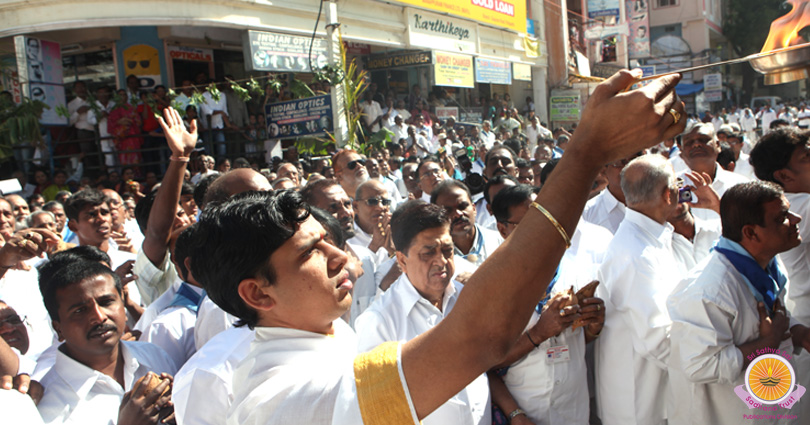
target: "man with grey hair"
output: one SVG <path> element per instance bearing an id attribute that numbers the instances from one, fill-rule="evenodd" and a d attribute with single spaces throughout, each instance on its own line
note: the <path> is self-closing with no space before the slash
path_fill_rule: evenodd
<path id="1" fill-rule="evenodd" d="M 608 313 L 600 338 L 596 341 L 596 384 L 599 415 L 604 425 L 623 424 L 664 424 L 667 420 L 666 402 L 668 385 L 667 364 L 670 351 L 669 334 L 671 323 L 666 306 L 667 297 L 683 276 L 672 252 L 673 226 L 666 222 L 677 206 L 679 183 L 669 162 L 661 155 L 645 155 L 632 160 L 621 172 L 621 185 L 627 204 L 625 215 L 607 249 L 607 253 L 598 272 L 598 279 L 601 283 L 596 294 L 605 301 L 605 308 Z"/>
<path id="2" fill-rule="evenodd" d="M 492 130 L 491 126 L 491 122 L 488 120 L 483 120 L 482 128 L 479 134 L 480 141 L 486 146 L 487 150 L 491 149 L 494 144 L 495 140 L 495 134 Z"/>

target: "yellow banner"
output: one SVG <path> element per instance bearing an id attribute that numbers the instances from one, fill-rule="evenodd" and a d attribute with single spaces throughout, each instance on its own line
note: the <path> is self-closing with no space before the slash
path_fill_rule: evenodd
<path id="1" fill-rule="evenodd" d="M 404 3 L 422 8 L 450 14 L 482 23 L 511 29 L 519 33 L 526 33 L 527 24 L 525 0 L 394 0 L 400 3 Z"/>
<path id="2" fill-rule="evenodd" d="M 473 56 L 445 53 L 434 50 L 434 69 L 435 85 L 442 86 L 463 87 L 470 88 L 474 88 L 474 79 Z"/>

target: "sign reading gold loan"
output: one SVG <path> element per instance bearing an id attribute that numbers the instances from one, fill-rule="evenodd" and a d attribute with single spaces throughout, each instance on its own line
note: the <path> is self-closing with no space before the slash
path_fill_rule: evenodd
<path id="1" fill-rule="evenodd" d="M 414 6 L 445 13 L 487 24 L 510 29 L 520 33 L 526 33 L 527 22 L 526 17 L 526 2 L 522 0 L 394 0 L 400 3 L 410 4 Z"/>

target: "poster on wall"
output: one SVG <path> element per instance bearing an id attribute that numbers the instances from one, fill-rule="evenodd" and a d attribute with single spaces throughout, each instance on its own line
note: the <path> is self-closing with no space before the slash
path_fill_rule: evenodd
<path id="1" fill-rule="evenodd" d="M 577 93 L 570 93 L 572 94 L 554 95 L 550 96 L 550 121 L 580 121 L 580 95 Z"/>
<path id="2" fill-rule="evenodd" d="M 272 32 L 248 31 L 243 37 L 244 53 L 246 58 L 251 58 L 245 61 L 246 71 L 302 72 L 311 72 L 309 56 L 310 46 L 312 42 L 312 51 L 311 61 L 313 66 L 320 68 L 328 64 L 327 49 L 327 42 L 322 39 L 303 36 L 296 36 Z"/>
<path id="3" fill-rule="evenodd" d="M 267 134 L 269 139 L 290 138 L 322 134 L 333 131 L 331 99 L 329 95 L 319 96 L 265 105 Z"/>
<path id="4" fill-rule="evenodd" d="M 66 106 L 65 92 L 63 85 L 63 73 L 61 51 L 60 44 L 32 37 L 18 36 L 14 38 L 16 56 L 18 84 L 12 94 L 16 101 L 21 101 L 23 96 L 43 102 L 49 107 L 44 111 L 40 120 L 40 124 L 51 125 L 67 125 L 67 119 L 59 116 L 56 112 L 57 108 Z"/>
<path id="5" fill-rule="evenodd" d="M 434 75 L 435 85 L 440 86 L 444 86 L 474 88 L 474 81 L 473 60 L 472 56 L 447 53 L 436 51 L 434 53 Z"/>
<path id="6" fill-rule="evenodd" d="M 41 124 L 50 125 L 61 125 L 66 124 L 66 119 L 58 115 L 56 111 L 56 107 L 66 105 L 66 98 L 64 86 L 59 85 L 39 83 L 30 83 L 29 97 L 33 100 L 38 100 L 47 104 L 50 108 L 43 111 L 40 121 Z"/>
<path id="7" fill-rule="evenodd" d="M 475 81 L 481 83 L 508 85 L 512 84 L 512 78 L 511 67 L 509 62 L 493 60 L 481 58 L 475 58 Z"/>
<path id="8" fill-rule="evenodd" d="M 151 90 L 162 84 L 160 57 L 158 49 L 150 45 L 142 44 L 138 44 L 130 46 L 123 50 L 122 56 L 124 63 L 124 72 L 126 76 L 135 75 L 139 80 L 141 89 Z"/>
<path id="9" fill-rule="evenodd" d="M 626 19 L 629 26 L 628 51 L 630 59 L 642 58 L 650 57 L 649 11 L 648 13 L 648 0 L 626 0 Z"/>

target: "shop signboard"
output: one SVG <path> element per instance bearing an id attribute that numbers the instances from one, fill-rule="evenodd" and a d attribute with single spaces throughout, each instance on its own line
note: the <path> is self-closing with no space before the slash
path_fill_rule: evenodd
<path id="1" fill-rule="evenodd" d="M 213 62 L 213 49 L 204 49 L 192 47 L 178 46 L 168 46 L 167 50 L 171 59 L 199 62 L 204 62 L 208 63 Z"/>
<path id="2" fill-rule="evenodd" d="M 512 76 L 514 80 L 525 81 L 531 81 L 531 65 L 527 64 L 519 63 L 512 63 L 512 71 L 513 75 Z"/>
<path id="3" fill-rule="evenodd" d="M 460 116 L 458 121 L 462 123 L 466 123 L 481 124 L 483 120 L 482 115 L 482 108 L 478 107 L 473 107 L 469 108 L 463 108 L 460 112 Z"/>
<path id="4" fill-rule="evenodd" d="M 511 67 L 509 62 L 480 58 L 475 58 L 475 82 L 484 83 L 506 85 L 510 85 L 512 81 Z"/>
<path id="5" fill-rule="evenodd" d="M 723 100 L 723 94 L 722 90 L 706 90 L 704 94 L 704 100 L 707 102 L 719 102 Z"/>
<path id="6" fill-rule="evenodd" d="M 434 77 L 435 85 L 440 86 L 445 86 L 469 88 L 474 88 L 474 81 L 473 60 L 472 56 L 448 53 L 436 51 L 434 53 Z"/>
<path id="7" fill-rule="evenodd" d="M 723 82 L 722 74 L 718 73 L 708 74 L 704 75 L 703 79 L 704 85 L 704 90 L 709 91 L 722 90 L 722 86 Z"/>
<path id="8" fill-rule="evenodd" d="M 247 71 L 300 72 L 311 72 L 309 56 L 311 42 L 312 44 L 312 51 L 311 61 L 313 66 L 320 68 L 328 64 L 327 51 L 327 44 L 325 40 L 318 38 L 313 39 L 307 36 L 296 36 L 271 32 L 249 31 L 243 36 L 244 52 L 251 59 L 244 62 Z"/>
<path id="9" fill-rule="evenodd" d="M 329 95 L 319 96 L 265 105 L 266 126 L 269 139 L 292 138 L 322 134 L 333 131 L 332 112 L 331 100 Z"/>
<path id="10" fill-rule="evenodd" d="M 434 0 L 394 0 L 395 2 L 407 4 L 425 9 L 448 14 L 485 24 L 509 29 L 519 33 L 526 33 L 526 2 L 522 0 L 444 0 L 440 1 Z"/>
<path id="11" fill-rule="evenodd" d="M 399 53 L 380 55 L 373 55 L 366 58 L 364 66 L 365 70 L 376 70 L 394 68 L 427 65 L 432 64 L 432 54 L 429 50 L 423 52 Z"/>
<path id="12" fill-rule="evenodd" d="M 61 51 L 60 44 L 32 37 L 18 36 L 14 38 L 17 67 L 17 74 L 20 84 L 19 89 L 21 94 L 35 100 L 43 101 L 50 108 L 44 110 L 40 119 L 40 124 L 51 125 L 67 125 L 67 120 L 56 112 L 58 107 L 67 105 L 63 80 L 63 73 Z"/>
<path id="13" fill-rule="evenodd" d="M 454 19 L 446 16 L 423 11 L 418 9 L 406 8 L 406 13 L 408 25 L 409 42 L 411 46 L 418 46 L 455 52 L 473 54 L 478 52 L 478 29 L 476 23 L 459 19 Z"/>
<path id="14" fill-rule="evenodd" d="M 347 54 L 354 55 L 367 55 L 371 53 L 371 47 L 369 44 L 354 42 L 344 41 L 344 45 Z"/>
<path id="15" fill-rule="evenodd" d="M 437 118 L 441 120 L 445 120 L 452 117 L 458 121 L 459 115 L 459 107 L 435 107 L 435 111 Z"/>
<path id="16" fill-rule="evenodd" d="M 619 0 L 587 0 L 588 18 L 608 17 L 606 16 L 614 17 L 618 19 L 620 15 L 620 4 Z"/>
<path id="17" fill-rule="evenodd" d="M 564 94 L 558 94 L 550 96 L 550 117 L 551 121 L 580 121 L 580 97 L 579 93 L 566 93 Z"/>

